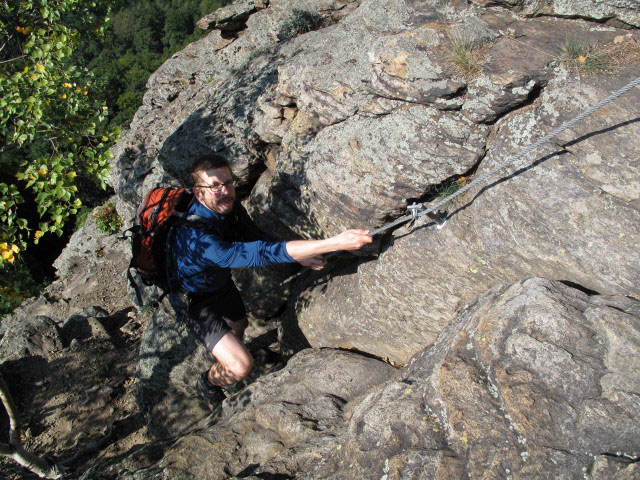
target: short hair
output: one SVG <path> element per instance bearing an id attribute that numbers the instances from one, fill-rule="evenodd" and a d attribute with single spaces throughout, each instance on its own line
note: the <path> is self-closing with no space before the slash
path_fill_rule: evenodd
<path id="1" fill-rule="evenodd" d="M 200 179 L 197 174 L 202 171 L 209 170 L 207 169 L 228 168 L 231 172 L 231 166 L 229 161 L 224 156 L 211 152 L 202 155 L 196 159 L 191 168 L 191 187 L 195 186 Z"/>

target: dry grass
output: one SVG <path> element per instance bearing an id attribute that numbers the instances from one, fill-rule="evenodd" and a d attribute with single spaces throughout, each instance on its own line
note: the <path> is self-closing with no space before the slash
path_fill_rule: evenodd
<path id="1" fill-rule="evenodd" d="M 628 34 L 617 36 L 612 44 L 606 45 L 603 49 L 609 60 L 610 66 L 613 69 L 617 71 L 620 67 L 627 65 L 640 65 L 640 46 L 639 35 Z"/>
<path id="2" fill-rule="evenodd" d="M 640 44 L 635 35 L 618 35 L 610 44 L 599 45 L 582 42 L 569 38 L 562 50 L 562 62 L 568 70 L 575 73 L 588 75 L 597 74 L 612 74 L 617 72 L 626 65 L 640 64 Z"/>
<path id="3" fill-rule="evenodd" d="M 450 42 L 449 49 L 449 57 L 459 73 L 470 79 L 479 74 L 484 64 L 485 58 L 485 49 L 460 35 L 450 34 L 449 37 Z"/>

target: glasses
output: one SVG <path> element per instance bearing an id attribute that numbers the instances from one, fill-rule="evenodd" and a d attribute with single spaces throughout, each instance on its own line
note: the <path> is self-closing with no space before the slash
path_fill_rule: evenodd
<path id="1" fill-rule="evenodd" d="M 204 188 L 209 190 L 216 194 L 220 193 L 224 187 L 227 191 L 235 187 L 235 180 L 231 180 L 224 183 L 215 183 L 211 185 L 197 185 L 193 188 Z"/>

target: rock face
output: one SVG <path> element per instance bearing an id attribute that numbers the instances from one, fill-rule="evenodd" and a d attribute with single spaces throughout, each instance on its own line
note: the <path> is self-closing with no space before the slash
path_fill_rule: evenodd
<path id="1" fill-rule="evenodd" d="M 120 210 L 130 212 L 146 188 L 155 183 L 179 183 L 193 156 L 208 149 L 222 152 L 232 159 L 242 195 L 249 195 L 248 208 L 263 227 L 285 236 L 322 237 L 350 227 L 376 227 L 402 213 L 409 202 L 430 200 L 447 187 L 475 173 L 484 172 L 632 79 L 634 70 L 620 65 L 615 76 L 576 75 L 561 55 L 570 37 L 606 50 L 628 66 L 640 61 L 637 34 L 580 20 L 525 18 L 513 13 L 542 13 L 540 2 L 513 2 L 516 8 L 474 7 L 461 2 L 386 2 L 302 3 L 240 3 L 214 14 L 206 23 L 226 32 L 229 45 L 215 47 L 218 30 L 174 56 L 152 76 L 143 106 L 115 152 L 114 185 L 120 196 Z M 450 219 L 444 230 L 423 229 L 385 244 L 378 262 L 361 265 L 356 275 L 337 276 L 326 287 L 330 294 L 316 297 L 312 306 L 299 302 L 291 326 L 307 338 L 302 345 L 283 334 L 294 350 L 304 345 L 353 348 L 401 363 L 434 340 L 459 306 L 494 285 L 534 275 L 570 281 L 602 293 L 639 294 L 640 264 L 631 252 L 638 243 L 638 164 L 635 153 L 639 125 L 631 120 L 639 98 L 637 88 L 620 101 L 564 133 L 553 146 L 547 146 L 449 208 Z M 295 8 L 324 14 L 327 27 L 283 42 L 276 36 Z M 455 54 L 454 38 L 471 47 L 461 55 L 480 56 L 474 77 Z M 258 285 L 267 290 L 288 275 L 284 272 L 266 278 L 241 275 L 249 290 Z M 272 295 L 267 304 L 255 306 L 263 314 L 274 314 L 286 297 Z M 334 52 L 338 43 L 346 54 Z M 389 332 L 383 340 L 377 332 Z"/>
<path id="2" fill-rule="evenodd" d="M 199 373 L 210 367 L 211 362 L 206 351 L 187 330 L 183 324 L 176 321 L 172 311 L 163 304 L 154 314 L 145 332 L 140 348 L 140 360 L 138 364 L 138 373 L 139 382 L 135 397 L 140 409 L 146 418 L 149 432 L 153 437 L 160 438 L 174 437 L 189 431 L 207 416 L 209 412 L 206 406 L 199 401 L 195 393 L 195 382 Z"/>
<path id="3" fill-rule="evenodd" d="M 155 464 L 125 460 L 104 473 L 106 478 L 307 478 L 311 479 L 414 478 L 633 478 L 638 476 L 639 431 L 640 273 L 640 193 L 638 152 L 640 91 L 637 87 L 443 208 L 441 224 L 425 216 L 378 239 L 374 249 L 334 261 L 327 274 L 303 276 L 291 293 L 264 294 L 290 271 L 238 272 L 237 280 L 259 318 L 280 316 L 282 349 L 293 356 L 284 369 L 263 377 L 226 399 L 220 421 L 205 422 L 207 411 L 194 401 L 193 380 L 210 362 L 168 311 L 157 311 L 142 343 L 137 401 L 155 438 L 182 438 Z M 246 1 L 217 10 L 199 23 L 213 32 L 170 58 L 150 79 L 143 105 L 114 151 L 113 183 L 120 213 L 128 219 L 149 186 L 182 183 L 195 156 L 208 150 L 230 157 L 243 201 L 260 226 L 284 238 L 321 238 L 351 227 L 376 228 L 405 213 L 409 203 L 431 203 L 481 175 L 635 78 L 640 64 L 639 3 L 629 0 L 531 1 L 298 0 Z M 287 39 L 281 33 L 306 17 L 314 22 L 294 25 L 303 34 Z M 65 270 L 76 260 L 67 255 L 58 268 Z M 575 45 L 585 49 L 570 57 Z"/>
<path id="4" fill-rule="evenodd" d="M 314 478 L 377 478 L 385 474 L 390 478 L 479 478 L 491 471 L 492 478 L 614 478 L 633 478 L 638 469 L 632 464 L 640 449 L 640 428 L 633 412 L 638 412 L 637 390 L 640 379 L 629 355 L 640 346 L 640 302 L 623 297 L 591 296 L 557 282 L 534 278 L 491 291 L 466 307 L 432 347 L 414 357 L 402 378 L 370 394 L 355 409 L 349 423 L 348 447 L 325 460 L 329 466 Z"/>
<path id="5" fill-rule="evenodd" d="M 285 369 L 264 377 L 224 402 L 221 419 L 213 425 L 182 437 L 178 444 L 169 450 L 158 465 L 133 473 L 120 473 L 119 479 L 156 479 L 158 474 L 167 479 L 195 478 L 212 479 L 224 479 L 236 475 L 245 477 L 253 473 L 256 467 L 280 455 L 286 456 L 295 449 L 300 466 L 317 462 L 319 449 L 326 452 L 337 447 L 332 431 L 343 423 L 344 411 L 352 401 L 395 374 L 394 369 L 382 362 L 351 353 L 329 350 L 316 351 L 308 350 L 292 358 Z"/>
<path id="6" fill-rule="evenodd" d="M 594 115 L 557 140 L 557 144 L 546 146 L 488 184 L 472 191 L 448 209 L 449 219 L 442 228 L 436 228 L 430 219 L 417 221 L 410 236 L 401 231 L 375 262 L 363 262 L 355 272 L 336 275 L 328 283 L 310 289 L 298 298 L 294 318 L 290 318 L 313 346 L 338 346 L 366 351 L 404 363 L 417 351 L 432 343 L 459 306 L 492 286 L 532 275 L 570 281 L 597 292 L 639 295 L 640 264 L 633 252 L 640 239 L 636 226 L 639 221 L 637 181 L 640 174 L 640 165 L 635 158 L 634 146 L 640 131 L 636 123 L 624 121 L 634 115 L 621 104 Z M 478 174 L 489 170 L 561 123 L 578 114 L 580 110 L 625 84 L 631 76 L 622 74 L 615 79 L 609 78 L 576 91 L 574 80 L 557 80 L 544 89 L 539 106 L 509 117 L 497 125 L 497 136 L 479 168 Z M 640 101 L 640 93 L 636 90 L 628 97 L 630 107 Z M 598 137 L 606 131 L 612 143 L 603 144 Z"/>
<path id="7" fill-rule="evenodd" d="M 494 2 L 494 0 L 471 0 L 477 5 L 489 5 L 497 3 L 512 6 L 520 13 L 533 16 L 546 15 L 565 17 L 578 17 L 594 19 L 601 22 L 607 21 L 614 24 L 622 22 L 631 26 L 640 27 L 640 9 L 637 3 L 632 0 L 606 0 L 602 1 L 584 0 L 576 0 L 568 2 L 560 0 L 545 1 L 541 0 L 505 0 Z"/>
<path id="8" fill-rule="evenodd" d="M 184 478 L 276 478 L 335 479 L 390 478 L 479 478 L 490 472 L 492 478 L 635 478 L 640 447 L 640 427 L 637 423 L 639 368 L 636 352 L 640 346 L 640 301 L 618 296 L 591 296 L 558 282 L 535 278 L 491 290 L 463 309 L 432 347 L 415 355 L 407 368 L 397 373 L 383 363 L 347 352 L 307 350 L 295 356 L 284 370 L 263 378 L 225 402 L 221 420 L 183 438 L 168 450 L 159 464 L 134 472 L 120 473 L 119 479 Z"/>

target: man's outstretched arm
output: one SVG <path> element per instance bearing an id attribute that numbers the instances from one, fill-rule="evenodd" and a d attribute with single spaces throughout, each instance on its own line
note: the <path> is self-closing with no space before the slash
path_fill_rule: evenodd
<path id="1" fill-rule="evenodd" d="M 288 254 L 295 260 L 304 264 L 305 260 L 320 256 L 326 253 L 337 251 L 341 251 L 356 250 L 373 241 L 372 237 L 368 236 L 369 230 L 355 229 L 353 230 L 347 230 L 335 236 L 321 240 L 296 240 L 286 242 L 286 249 Z"/>

